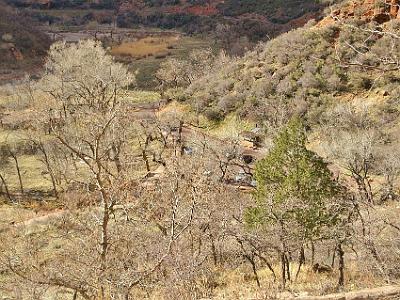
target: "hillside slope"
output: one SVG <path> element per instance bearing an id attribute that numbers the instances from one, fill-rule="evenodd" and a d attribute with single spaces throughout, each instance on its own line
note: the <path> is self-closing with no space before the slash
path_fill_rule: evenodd
<path id="1" fill-rule="evenodd" d="M 119 23 L 124 26 L 132 26 L 138 24 L 145 24 L 171 28 L 179 27 L 189 32 L 215 32 L 216 28 L 216 24 L 223 24 L 230 27 L 229 34 L 245 36 L 254 41 L 264 39 L 268 36 L 274 36 L 281 32 L 304 25 L 309 20 L 319 16 L 324 6 L 314 0 L 298 1 L 292 0 L 288 1 L 268 0 L 232 0 L 222 1 L 218 0 L 212 1 L 158 1 L 143 0 L 139 1 L 126 1 L 122 3 L 119 9 Z"/>
<path id="2" fill-rule="evenodd" d="M 383 201 L 396 198 L 399 193 L 400 181 L 396 177 L 385 177 L 392 169 L 398 172 L 399 168 L 397 162 L 400 132 L 400 66 L 398 56 L 400 49 L 400 20 L 392 16 L 385 23 L 373 16 L 369 18 L 354 16 L 338 18 L 339 14 L 328 16 L 323 22 L 309 24 L 305 27 L 287 33 L 259 46 L 241 58 L 217 57 L 212 69 L 190 84 L 176 99 L 190 104 L 195 111 L 204 115 L 223 131 L 226 120 L 234 119 L 254 123 L 258 141 L 267 149 L 271 144 L 271 140 L 289 120 L 295 116 L 301 117 L 307 124 L 309 147 L 327 160 L 332 163 L 332 168 L 351 191 L 358 185 L 366 183 L 365 189 L 370 200 Z M 341 6 L 341 13 L 349 7 Z M 389 14 L 389 10 L 380 13 Z"/>
<path id="3" fill-rule="evenodd" d="M 17 14 L 15 11 L 0 2 L 0 76 L 6 77 L 14 71 L 29 69 L 31 69 L 42 62 L 41 61 L 45 55 L 50 43 L 48 37 L 43 33 L 34 28 L 32 20 L 26 19 Z"/>
<path id="4" fill-rule="evenodd" d="M 361 0 L 331 8 L 326 18 L 262 43 L 242 57 L 230 56 L 224 52 L 217 54 L 211 49 L 198 49 L 183 57 L 167 57 L 156 74 L 161 94 L 132 91 L 127 87 L 135 80 L 125 65 L 116 62 L 100 44 L 92 41 L 61 45 L 50 50 L 43 78 L 30 84 L 26 102 L 17 88 L 0 90 L 4 148 L 0 173 L 3 183 L 0 228 L 0 293 L 11 299 L 31 299 L 34 291 L 37 299 L 58 299 L 60 294 L 71 299 L 248 299 L 398 299 L 400 292 L 400 219 L 400 58 L 400 22 L 390 5 L 379 11 L 371 10 L 370 4 Z"/>
<path id="5" fill-rule="evenodd" d="M 324 106 L 329 105 L 332 99 L 350 94 L 359 95 L 373 91 L 384 90 L 387 99 L 391 99 L 399 92 L 396 83 L 400 79 L 397 64 L 397 52 L 400 46 L 400 42 L 398 38 L 400 22 L 395 18 L 389 18 L 387 22 L 378 22 L 374 15 L 369 19 L 358 17 L 338 18 L 338 13 L 325 19 L 320 23 L 315 23 L 282 35 L 275 39 L 259 45 L 255 50 L 248 53 L 242 58 L 223 62 L 224 66 L 218 65 L 205 76 L 191 85 L 186 92 L 187 98 L 195 103 L 197 108 L 206 111 L 213 110 L 224 116 L 234 111 L 244 117 L 268 122 L 269 117 L 273 119 L 277 108 L 285 112 L 286 118 L 295 113 L 304 114 L 315 122 L 319 122 L 318 112 L 325 110 Z M 342 12 L 347 8 L 343 6 Z"/>
<path id="6" fill-rule="evenodd" d="M 182 29 L 189 33 L 203 33 L 212 34 L 220 32 L 218 25 L 224 26 L 226 36 L 232 36 L 237 39 L 246 37 L 253 43 L 303 25 L 309 20 L 320 16 L 325 5 L 315 0 L 307 0 L 303 1 L 293 0 L 282 1 L 278 0 L 212 0 L 208 1 L 198 0 L 129 0 L 111 1 L 107 0 L 89 1 L 55 0 L 8 0 L 9 4 L 22 9 L 27 13 L 42 21 L 71 25 L 82 25 L 94 20 L 98 22 L 111 22 L 115 20 L 120 27 L 128 27 L 147 26 L 171 29 Z M 70 19 L 66 17 L 67 13 L 62 12 L 56 16 L 50 12 L 54 11 L 69 10 Z"/>

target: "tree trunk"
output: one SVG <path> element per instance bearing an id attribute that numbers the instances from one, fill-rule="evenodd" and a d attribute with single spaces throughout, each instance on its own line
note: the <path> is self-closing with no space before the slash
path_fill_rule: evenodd
<path id="1" fill-rule="evenodd" d="M 146 155 L 146 150 L 142 150 L 142 157 L 145 162 L 147 172 L 150 172 L 150 166 L 147 154 Z"/>
<path id="2" fill-rule="evenodd" d="M 22 178 L 19 165 L 18 159 L 16 154 L 12 152 L 10 152 L 13 159 L 14 159 L 16 168 L 19 181 L 21 194 L 23 195 L 24 194 L 24 190 L 23 185 Z"/>
<path id="3" fill-rule="evenodd" d="M 100 272 L 101 270 L 99 281 L 100 281 L 103 274 L 107 269 L 107 258 L 109 246 L 109 228 L 110 210 L 111 208 L 109 204 L 108 197 L 105 187 L 102 180 L 100 171 L 99 171 L 96 176 L 97 183 L 102 200 L 103 212 L 101 226 L 101 235 L 100 244 L 101 248 L 100 255 Z M 100 287 L 101 299 L 104 300 L 105 298 L 105 288 L 101 282 Z M 98 166 L 99 170 L 102 170 L 100 165 L 98 162 Z"/>
<path id="4" fill-rule="evenodd" d="M 331 267 L 333 268 L 335 263 L 335 260 L 337 251 L 337 247 L 336 245 L 333 251 L 331 263 Z"/>
<path id="5" fill-rule="evenodd" d="M 344 252 L 342 248 L 342 243 L 340 242 L 337 247 L 337 251 L 339 259 L 339 267 L 338 265 L 339 271 L 339 278 L 338 285 L 341 289 L 344 285 L 344 279 L 345 281 L 344 273 L 345 265 L 344 256 Z"/>
<path id="6" fill-rule="evenodd" d="M 6 194 L 6 195 L 9 200 L 10 201 L 12 202 L 13 201 L 10 194 L 7 184 L 3 176 L 0 173 L 0 177 L 2 184 L 4 187 Z"/>
<path id="7" fill-rule="evenodd" d="M 252 266 L 252 270 L 254 275 L 256 279 L 257 285 L 259 287 L 261 286 L 259 278 L 256 267 L 255 258 L 254 260 L 254 255 L 253 255 L 247 259 L 250 261 L 250 262 Z"/>
<path id="8" fill-rule="evenodd" d="M 281 265 L 282 281 L 282 285 L 284 289 L 286 285 L 286 261 L 284 252 L 282 252 L 281 257 Z"/>
<path id="9" fill-rule="evenodd" d="M 109 212 L 108 201 L 103 201 L 103 212 L 102 221 L 101 228 L 102 226 L 101 247 L 102 247 L 101 254 L 101 269 L 104 271 L 106 269 L 108 246 L 108 230 L 109 216 Z"/>
<path id="10" fill-rule="evenodd" d="M 285 253 L 284 257 L 286 261 L 286 267 L 287 277 L 288 281 L 291 281 L 290 265 L 290 262 L 286 254 Z"/>
<path id="11" fill-rule="evenodd" d="M 369 180 L 367 176 L 363 176 L 353 171 L 353 177 L 357 184 L 359 192 L 368 203 L 372 203 L 373 201 L 373 197 Z"/>
<path id="12" fill-rule="evenodd" d="M 262 253 L 257 253 L 259 254 L 256 254 L 267 266 L 270 271 L 271 271 L 274 278 L 274 282 L 275 282 L 277 278 L 276 277 L 275 271 L 272 266 L 270 262 L 264 257 L 260 254 Z"/>
<path id="13" fill-rule="evenodd" d="M 302 245 L 299 255 L 299 265 L 296 273 L 295 280 L 297 280 L 299 274 L 302 266 L 305 262 L 305 255 L 304 248 Z"/>
<path id="14" fill-rule="evenodd" d="M 56 179 L 54 173 L 51 167 L 50 162 L 48 158 L 47 152 L 44 147 L 42 143 L 40 143 L 39 146 L 39 148 L 43 155 L 45 164 L 50 176 L 52 184 L 54 195 L 58 200 L 59 197 L 57 188 Z"/>
<path id="15" fill-rule="evenodd" d="M 311 266 L 315 265 L 314 264 L 315 258 L 315 246 L 313 241 L 311 239 Z"/>
<path id="16" fill-rule="evenodd" d="M 211 245 L 211 249 L 213 258 L 214 265 L 217 266 L 218 264 L 218 258 L 216 249 L 214 241 L 213 236 L 210 231 L 210 233 L 209 236 Z"/>
<path id="17" fill-rule="evenodd" d="M 113 159 L 115 163 L 118 173 L 120 173 L 121 172 L 123 167 L 122 168 L 122 164 L 119 157 L 119 152 L 116 146 L 114 145 L 113 144 L 111 150 L 112 148 L 113 156 L 114 156 Z"/>

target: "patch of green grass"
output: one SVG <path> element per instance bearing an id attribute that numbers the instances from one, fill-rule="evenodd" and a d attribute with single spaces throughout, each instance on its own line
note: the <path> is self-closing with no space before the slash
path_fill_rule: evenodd
<path id="1" fill-rule="evenodd" d="M 21 172 L 23 184 L 25 190 L 43 191 L 45 192 L 51 190 L 51 182 L 49 176 L 44 174 L 45 169 L 42 163 L 37 156 L 33 155 L 22 155 L 18 157 L 19 165 Z M 5 179 L 11 192 L 19 191 L 20 186 L 19 185 L 18 175 L 17 174 L 14 161 L 10 158 L 7 164 L 0 165 L 0 171 L 2 172 Z"/>
<path id="2" fill-rule="evenodd" d="M 130 91 L 125 99 L 125 100 L 130 102 L 131 103 L 139 104 L 141 103 L 145 104 L 146 103 L 151 103 L 155 102 L 160 101 L 161 97 L 159 93 L 151 91 L 148 91 L 136 90 L 134 91 Z"/>
<path id="3" fill-rule="evenodd" d="M 6 130 L 0 129 L 0 145 L 4 145 L 7 144 L 12 145 L 22 143 L 26 141 L 26 137 L 27 135 L 25 131 L 21 130 Z"/>
<path id="4" fill-rule="evenodd" d="M 195 37 L 184 36 L 177 42 L 173 49 L 168 50 L 171 54 L 165 58 L 157 58 L 153 56 L 133 61 L 129 66 L 131 70 L 138 70 L 137 78 L 137 82 L 138 88 L 143 89 L 152 89 L 157 86 L 157 82 L 155 79 L 155 74 L 160 67 L 160 64 L 170 58 L 180 59 L 188 57 L 189 53 L 196 49 L 203 49 L 211 46 L 211 42 L 208 40 Z"/>
<path id="5" fill-rule="evenodd" d="M 252 122 L 238 118 L 237 114 L 231 114 L 226 116 L 224 120 L 217 124 L 210 130 L 210 134 L 220 138 L 237 138 L 240 134 L 240 133 L 244 131 L 248 131 L 254 128 L 255 124 Z"/>

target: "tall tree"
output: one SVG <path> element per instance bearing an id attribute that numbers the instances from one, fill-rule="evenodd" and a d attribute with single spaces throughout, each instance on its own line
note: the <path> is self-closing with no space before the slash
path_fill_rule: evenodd
<path id="1" fill-rule="evenodd" d="M 247 215 L 247 221 L 254 225 L 273 225 L 279 234 L 281 254 L 283 285 L 290 276 L 290 269 L 289 254 L 294 244 L 299 251 L 299 265 L 303 264 L 305 259 L 304 254 L 304 245 L 308 242 L 322 238 L 324 226 L 331 226 L 338 222 L 338 208 L 332 199 L 339 194 L 340 189 L 322 158 L 306 148 L 306 135 L 302 121 L 298 118 L 293 118 L 277 137 L 273 147 L 267 156 L 258 162 L 255 171 L 255 176 L 257 183 L 257 189 L 255 193 L 256 207 L 250 210 Z"/>

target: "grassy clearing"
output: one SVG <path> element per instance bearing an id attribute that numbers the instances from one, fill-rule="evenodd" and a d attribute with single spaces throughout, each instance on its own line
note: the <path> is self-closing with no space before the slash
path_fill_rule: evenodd
<path id="1" fill-rule="evenodd" d="M 147 56 L 163 57 L 167 56 L 171 54 L 170 50 L 174 48 L 179 41 L 179 36 L 167 36 L 165 37 L 148 37 L 138 40 L 134 42 L 123 43 L 119 45 L 112 48 L 111 53 L 116 56 L 129 56 L 133 58 L 139 59 L 149 57 Z"/>
<path id="2" fill-rule="evenodd" d="M 42 163 L 37 156 L 33 155 L 22 155 L 18 157 L 24 188 L 25 190 L 40 191 L 46 192 L 51 190 L 51 182 L 49 177 L 44 173 L 45 169 Z M 0 170 L 4 175 L 6 181 L 11 192 L 19 191 L 19 182 L 14 162 L 10 158 L 7 164 L 0 166 Z"/>
<path id="3" fill-rule="evenodd" d="M 138 104 L 147 104 L 157 102 L 161 100 L 161 97 L 159 93 L 150 91 L 134 90 L 136 91 L 129 91 L 128 95 L 125 98 L 125 100 L 131 103 Z"/>
<path id="4" fill-rule="evenodd" d="M 238 138 L 243 131 L 249 131 L 255 127 L 255 123 L 245 120 L 240 119 L 236 114 L 230 114 L 221 122 L 212 128 L 210 132 L 211 135 L 221 138 Z"/>
<path id="5" fill-rule="evenodd" d="M 189 121 L 194 118 L 194 115 L 189 105 L 185 104 L 175 101 L 173 101 L 161 109 L 157 114 L 158 118 L 162 119 L 172 115 L 178 117 L 176 118 L 180 119 L 184 118 L 187 122 L 191 122 Z"/>
<path id="6" fill-rule="evenodd" d="M 183 118 L 186 123 L 190 123 L 202 128 L 210 135 L 221 139 L 226 138 L 231 138 L 235 139 L 244 131 L 249 131 L 255 127 L 255 123 L 245 120 L 238 118 L 236 114 L 231 114 L 226 117 L 223 121 L 219 122 L 215 122 L 208 119 L 203 115 L 196 113 L 189 104 L 173 101 L 166 106 L 158 113 L 158 117 L 162 118 L 168 115 L 175 115 L 179 118 Z"/>
<path id="7" fill-rule="evenodd" d="M 26 140 L 26 136 L 27 136 L 26 132 L 22 130 L 1 130 L 0 128 L 0 146 L 6 144 L 13 145 L 17 144 L 22 143 Z"/>
<path id="8" fill-rule="evenodd" d="M 133 71 L 138 71 L 137 80 L 138 88 L 143 89 L 153 89 L 157 84 L 154 76 L 157 71 L 160 67 L 160 64 L 169 58 L 174 58 L 178 59 L 187 57 L 189 53 L 196 49 L 201 49 L 206 48 L 211 46 L 211 41 L 204 39 L 193 37 L 183 36 L 175 43 L 173 48 L 167 50 L 170 52 L 168 56 L 161 58 L 158 56 L 148 56 L 145 58 L 135 60 L 130 62 L 129 68 Z"/>

